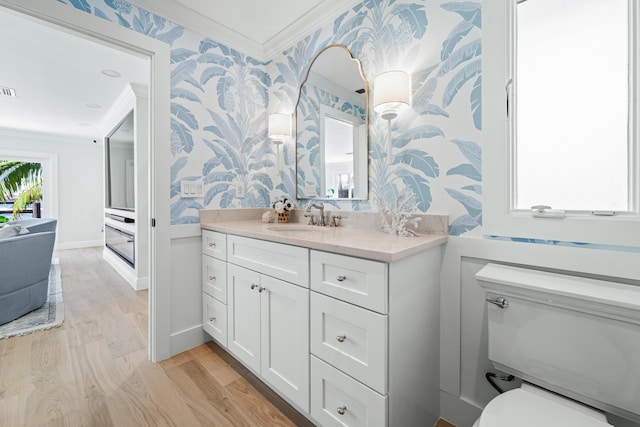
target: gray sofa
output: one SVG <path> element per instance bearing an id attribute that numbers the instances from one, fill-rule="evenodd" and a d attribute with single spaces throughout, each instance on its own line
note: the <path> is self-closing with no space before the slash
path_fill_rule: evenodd
<path id="1" fill-rule="evenodd" d="M 6 224 L 17 224 L 27 229 L 28 233 L 0 239 L 0 325 L 14 320 L 21 316 L 42 306 L 46 300 L 48 292 L 48 281 L 55 239 L 57 220 L 53 219 L 27 219 L 10 222 Z"/>

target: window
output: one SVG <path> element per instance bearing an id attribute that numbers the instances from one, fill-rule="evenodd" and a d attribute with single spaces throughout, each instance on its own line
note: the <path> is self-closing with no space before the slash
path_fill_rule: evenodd
<path id="1" fill-rule="evenodd" d="M 627 0 L 529 0 L 518 4 L 516 10 L 515 76 L 515 104 L 513 121 L 515 134 L 512 144 L 516 144 L 515 174 L 516 192 L 515 209 L 525 209 L 542 204 L 565 210 L 622 212 L 630 210 L 628 161 L 629 133 L 629 42 Z M 607 82 L 602 86 L 594 82 Z"/>
<path id="2" fill-rule="evenodd" d="M 485 191 L 484 222 L 486 233 L 507 236 L 635 246 L 640 246 L 638 131 L 639 75 L 638 0 L 508 0 L 483 3 L 483 49 L 484 184 Z M 532 209 L 533 206 L 548 206 L 560 212 L 550 212 L 549 208 Z"/>

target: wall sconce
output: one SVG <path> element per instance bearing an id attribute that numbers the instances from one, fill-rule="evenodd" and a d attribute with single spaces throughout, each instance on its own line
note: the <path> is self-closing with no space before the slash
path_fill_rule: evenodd
<path id="1" fill-rule="evenodd" d="M 284 113 L 275 113 L 268 116 L 268 136 L 277 147 L 277 164 L 279 170 L 280 168 L 280 146 L 286 139 L 291 137 L 291 115 Z"/>
<path id="2" fill-rule="evenodd" d="M 409 74 L 403 71 L 398 70 L 385 72 L 377 76 L 374 81 L 373 107 L 375 112 L 379 113 L 384 120 L 393 120 L 398 116 L 398 112 L 402 109 L 410 106 L 411 102 L 411 80 Z"/>
<path id="3" fill-rule="evenodd" d="M 375 112 L 379 113 L 383 119 L 387 120 L 388 124 L 386 145 L 387 151 L 387 164 L 391 165 L 393 161 L 392 156 L 392 146 L 391 121 L 397 117 L 400 110 L 410 108 L 411 100 L 411 79 L 408 73 L 397 70 L 385 72 L 377 76 L 374 81 L 373 107 Z"/>

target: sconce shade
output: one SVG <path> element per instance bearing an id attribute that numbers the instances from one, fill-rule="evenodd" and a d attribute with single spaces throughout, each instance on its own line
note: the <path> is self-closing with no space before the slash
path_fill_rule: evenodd
<path id="1" fill-rule="evenodd" d="M 411 105 L 411 80 L 409 74 L 403 71 L 388 71 L 377 76 L 374 81 L 373 107 L 376 112 L 380 114 L 383 119 L 387 120 L 391 120 L 396 118 L 400 109 Z"/>
<path id="2" fill-rule="evenodd" d="M 286 138 L 291 136 L 291 118 L 290 114 L 280 113 L 269 114 L 268 123 L 268 135 L 270 139 L 281 142 Z"/>

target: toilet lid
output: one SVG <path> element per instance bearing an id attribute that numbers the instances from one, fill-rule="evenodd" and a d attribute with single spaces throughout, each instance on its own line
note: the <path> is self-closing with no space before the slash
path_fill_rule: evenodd
<path id="1" fill-rule="evenodd" d="M 479 420 L 478 427 L 565 427 L 569 426 L 592 427 L 612 427 L 607 422 L 583 411 L 576 410 L 559 402 L 560 399 L 549 399 L 519 388 L 502 394 L 495 398 L 485 407 Z"/>

